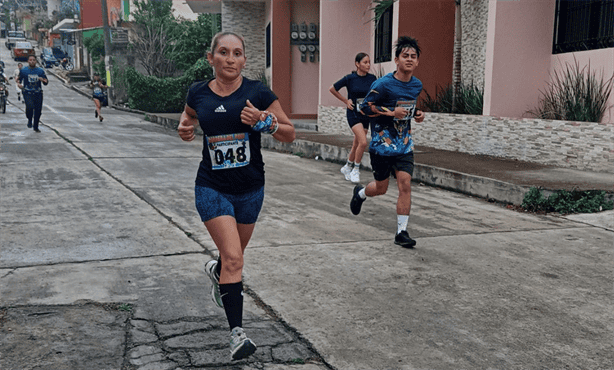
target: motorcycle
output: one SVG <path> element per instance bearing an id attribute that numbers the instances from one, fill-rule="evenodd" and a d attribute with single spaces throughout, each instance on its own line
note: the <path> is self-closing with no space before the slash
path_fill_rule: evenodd
<path id="1" fill-rule="evenodd" d="M 59 63 L 59 66 L 65 70 L 70 71 L 74 70 L 74 66 L 70 59 L 70 57 L 65 57 L 67 58 L 63 58 Z"/>
<path id="2" fill-rule="evenodd" d="M 2 81 L 1 83 L 0 81 L 0 112 L 4 114 L 5 112 L 6 114 L 6 109 L 8 93 L 6 82 Z"/>

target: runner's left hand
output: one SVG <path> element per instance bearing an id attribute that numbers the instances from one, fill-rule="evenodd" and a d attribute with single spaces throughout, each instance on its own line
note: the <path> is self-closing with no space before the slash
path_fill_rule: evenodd
<path id="1" fill-rule="evenodd" d="M 241 113 L 241 120 L 244 124 L 252 126 L 256 124 L 261 118 L 262 112 L 258 109 L 248 100 L 246 100 L 246 105 L 243 109 Z"/>

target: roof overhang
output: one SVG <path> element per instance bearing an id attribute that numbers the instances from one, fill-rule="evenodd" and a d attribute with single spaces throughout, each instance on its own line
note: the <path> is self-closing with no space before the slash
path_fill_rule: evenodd
<path id="1" fill-rule="evenodd" d="M 191 9 L 194 13 L 210 13 L 217 14 L 221 13 L 221 0 L 185 0 L 186 3 Z"/>
<path id="2" fill-rule="evenodd" d="M 68 30 L 76 29 L 78 25 L 78 22 L 73 19 L 67 18 L 66 18 L 51 28 L 50 33 L 56 33 L 65 32 Z"/>

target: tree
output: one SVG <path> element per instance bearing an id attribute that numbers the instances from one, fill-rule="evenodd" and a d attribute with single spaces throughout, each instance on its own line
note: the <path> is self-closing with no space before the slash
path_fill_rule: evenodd
<path id="1" fill-rule="evenodd" d="M 160 77 L 164 77 L 172 75 L 176 69 L 175 65 L 169 57 L 176 53 L 177 44 L 175 35 L 178 23 L 172 12 L 172 0 L 151 1 L 143 0 L 135 0 L 134 3 L 136 9 L 132 14 L 135 20 L 135 34 L 131 43 L 131 47 L 135 54 L 139 56 L 141 63 L 149 75 Z"/>

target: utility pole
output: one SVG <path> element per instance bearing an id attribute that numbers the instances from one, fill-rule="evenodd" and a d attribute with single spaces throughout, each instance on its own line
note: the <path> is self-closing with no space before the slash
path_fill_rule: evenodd
<path id="1" fill-rule="evenodd" d="M 108 21 L 108 11 L 107 4 L 106 0 L 101 0 L 103 23 L 104 42 L 105 52 L 105 59 L 106 81 L 109 90 L 108 95 L 109 105 L 112 105 L 113 101 L 112 96 L 112 91 L 111 70 L 112 72 L 111 60 L 112 48 L 110 34 L 110 29 Z"/>

